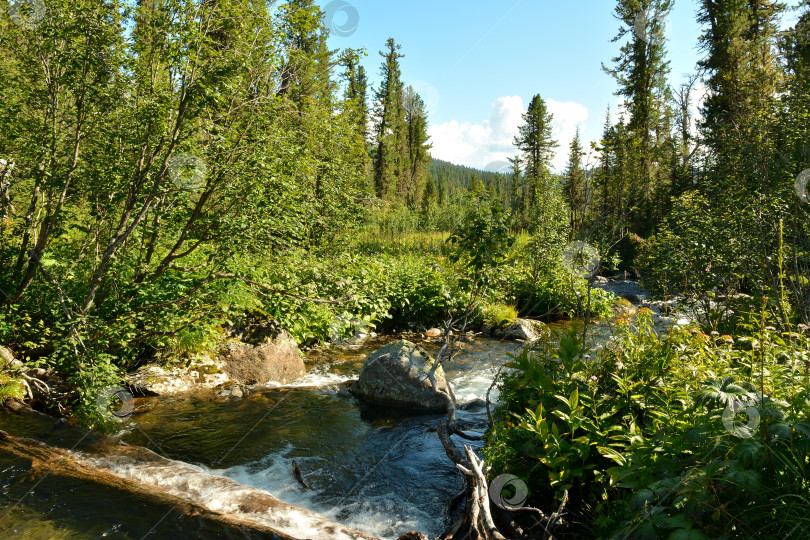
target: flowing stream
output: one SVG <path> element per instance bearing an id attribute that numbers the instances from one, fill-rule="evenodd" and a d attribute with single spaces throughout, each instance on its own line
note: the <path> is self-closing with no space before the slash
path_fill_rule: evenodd
<path id="1" fill-rule="evenodd" d="M 445 503 L 462 488 L 462 479 L 445 455 L 434 429 L 443 415 L 418 415 L 397 409 L 371 405 L 336 391 L 337 384 L 357 377 L 366 355 L 394 337 L 372 339 L 357 349 L 337 347 L 307 354 L 308 375 L 288 386 L 255 388 L 248 397 L 237 400 L 214 400 L 194 395 L 137 399 L 135 413 L 117 437 L 128 444 L 142 446 L 179 462 L 176 467 L 148 468 L 100 457 L 95 459 L 113 472 L 155 485 L 216 510 L 232 510 L 234 493 L 209 488 L 211 475 L 225 477 L 269 493 L 287 503 L 306 508 L 345 525 L 380 538 L 394 538 L 412 529 L 434 537 L 444 529 Z M 137 505 L 123 496 L 115 497 L 86 485 L 43 481 L 40 486 L 25 476 L 25 463 L 0 455 L 0 537 L 33 538 L 77 538 L 100 537 L 125 538 L 167 538 L 187 534 L 194 526 L 158 510 Z M 483 434 L 488 422 L 483 401 L 497 371 L 523 344 L 483 338 L 465 340 L 456 360 L 444 368 L 460 404 L 459 421 L 468 431 Z M 16 435 L 32 435 L 44 428 L 10 415 L 0 415 L 0 428 Z M 597 321 L 589 331 L 589 342 L 598 347 L 610 335 L 609 325 Z M 420 335 L 404 336 L 424 346 L 433 355 L 439 343 Z M 293 460 L 297 463 L 310 490 L 303 487 L 293 477 Z M 564 331 L 571 323 L 551 325 L 555 331 Z M 290 532 L 305 535 L 307 530 L 291 528 Z M 489 397 L 497 401 L 497 387 Z"/>

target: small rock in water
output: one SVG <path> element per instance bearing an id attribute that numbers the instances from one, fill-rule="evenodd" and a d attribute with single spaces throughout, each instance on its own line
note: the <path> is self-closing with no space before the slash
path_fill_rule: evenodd
<path id="1" fill-rule="evenodd" d="M 359 345 L 365 342 L 369 335 L 365 333 L 358 333 L 354 335 L 354 336 L 347 340 L 347 344 L 352 345 Z"/>
<path id="2" fill-rule="evenodd" d="M 620 317 L 626 317 L 630 316 L 635 315 L 636 311 L 636 307 L 627 299 L 623 297 L 618 297 L 611 306 L 615 316 Z"/>
<path id="3" fill-rule="evenodd" d="M 511 339 L 517 341 L 522 341 L 531 342 L 541 339 L 550 335 L 550 331 L 546 325 L 540 321 L 525 319 L 516 319 L 514 322 L 505 328 L 494 331 L 494 335 L 506 339 Z"/>
<path id="4" fill-rule="evenodd" d="M 641 299 L 637 294 L 628 293 L 621 296 L 626 299 L 630 302 L 635 305 L 638 305 L 642 303 Z"/>
<path id="5" fill-rule="evenodd" d="M 462 410 L 472 410 L 481 408 L 486 407 L 486 401 L 480 398 L 476 398 L 468 402 L 461 404 L 458 408 Z"/>
<path id="6" fill-rule="evenodd" d="M 244 386 L 238 384 L 232 383 L 226 383 L 218 387 L 216 394 L 218 397 L 227 398 L 241 398 L 246 397 L 250 393 L 248 389 Z"/>
<path id="7" fill-rule="evenodd" d="M 690 324 L 691 322 L 689 319 L 685 318 L 680 318 L 676 320 L 676 324 L 680 326 L 685 326 Z"/>

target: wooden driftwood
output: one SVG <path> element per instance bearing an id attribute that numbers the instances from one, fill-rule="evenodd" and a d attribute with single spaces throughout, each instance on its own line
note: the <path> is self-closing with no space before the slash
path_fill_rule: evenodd
<path id="1" fill-rule="evenodd" d="M 215 526 L 220 525 L 225 529 L 231 529 L 244 532 L 247 538 L 263 538 L 283 540 L 294 540 L 292 537 L 265 525 L 212 511 L 202 506 L 164 492 L 112 474 L 83 466 L 65 450 L 54 448 L 35 440 L 21 437 L 16 437 L 6 434 L 0 437 L 0 453 L 8 454 L 31 461 L 29 478 L 38 479 L 44 476 L 61 477 L 87 482 L 125 492 L 137 498 L 172 509 L 175 513 L 200 520 Z"/>
<path id="2" fill-rule="evenodd" d="M 457 424 L 455 398 L 449 380 L 446 393 L 439 389 L 433 374 L 440 364 L 454 357 L 455 341 L 451 336 L 454 323 L 459 321 L 448 321 L 445 325 L 444 340 L 428 376 L 435 390 L 443 394 L 447 405 L 447 418 L 439 422 L 437 433 L 447 456 L 464 475 L 465 485 L 465 507 L 440 537 L 441 540 L 479 539 L 484 540 L 514 540 L 530 538 L 554 539 L 552 532 L 555 527 L 562 524 L 561 514 L 567 501 L 567 492 L 557 511 L 549 516 L 537 509 L 529 507 L 507 508 L 493 504 L 487 483 L 488 465 L 467 445 L 461 452 L 452 439 L 454 435 L 474 442 L 482 438 L 465 433 Z"/>
<path id="3" fill-rule="evenodd" d="M 221 527 L 223 531 L 237 532 L 248 538 L 264 538 L 284 540 L 294 540 L 300 534 L 283 531 L 285 525 L 305 525 L 307 529 L 306 537 L 339 538 L 357 540 L 375 540 L 374 537 L 329 520 L 308 510 L 289 505 L 262 491 L 244 486 L 230 479 L 210 474 L 210 488 L 237 493 L 233 502 L 237 510 L 233 513 L 225 513 L 212 510 L 201 504 L 174 494 L 165 488 L 146 482 L 133 479 L 98 464 L 119 462 L 155 469 L 168 467 L 182 476 L 185 472 L 184 466 L 189 470 L 195 467 L 164 458 L 144 448 L 116 444 L 105 438 L 92 443 L 93 454 L 76 453 L 53 447 L 33 439 L 11 436 L 3 432 L 0 436 L 0 453 L 23 458 L 31 462 L 29 476 L 35 479 L 45 475 L 69 478 L 119 490 L 149 503 L 165 507 L 167 512 L 199 520 L 214 527 Z M 278 522 L 279 528 L 271 525 Z"/>

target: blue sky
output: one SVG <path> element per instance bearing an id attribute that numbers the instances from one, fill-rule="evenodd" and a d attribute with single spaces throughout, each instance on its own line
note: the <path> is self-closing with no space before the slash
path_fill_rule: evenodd
<path id="1" fill-rule="evenodd" d="M 600 67 L 617 54 L 622 42 L 610 43 L 620 25 L 612 14 L 615 3 L 610 0 L 574 0 L 566 3 L 547 0 L 506 0 L 498 2 L 447 0 L 322 0 L 321 5 L 333 30 L 329 42 L 331 48 L 365 47 L 368 54 L 362 61 L 375 88 L 378 84 L 382 49 L 388 37 L 393 37 L 402 47 L 401 69 L 404 82 L 411 83 L 427 102 L 434 157 L 482 169 L 517 152 L 510 144 L 532 95 L 541 94 L 555 117 L 554 134 L 560 144 L 553 166 L 560 171 L 564 167 L 568 145 L 578 125 L 585 141 L 597 140 L 601 134 L 605 110 L 609 103 L 615 111 L 618 101 L 615 82 Z M 666 22 L 671 83 L 676 86 L 694 67 L 701 54 L 696 45 L 700 29 L 695 20 L 697 0 L 676 0 L 674 9 Z M 785 24 L 795 21 L 795 13 L 789 13 Z M 800 0 L 790 0 L 789 5 L 796 5 Z"/>

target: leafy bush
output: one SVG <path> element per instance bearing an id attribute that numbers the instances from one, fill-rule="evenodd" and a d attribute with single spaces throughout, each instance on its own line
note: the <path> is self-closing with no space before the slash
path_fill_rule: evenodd
<path id="1" fill-rule="evenodd" d="M 761 326 L 747 339 L 702 334 L 696 329 L 672 328 L 665 339 L 659 339 L 651 323 L 650 311 L 642 309 L 635 321 L 619 320 L 614 337 L 605 347 L 588 357 L 574 331 L 562 337 L 557 349 L 547 343 L 516 356 L 509 365 L 516 370 L 502 378 L 501 402 L 484 450 L 495 471 L 515 474 L 527 481 L 533 501 L 548 506 L 551 498 L 559 499 L 565 489 L 570 495 L 569 509 L 581 535 L 606 538 L 615 534 L 630 538 L 676 537 L 700 538 L 725 536 L 750 537 L 784 536 L 793 528 L 802 526 L 810 506 L 806 493 L 810 487 L 810 339 L 797 333 L 779 334 Z"/>
<path id="2" fill-rule="evenodd" d="M 524 260 L 516 256 L 500 267 L 496 276 L 496 287 L 502 301 L 516 306 L 520 316 L 554 318 L 567 317 L 565 318 L 583 317 L 587 306 L 587 281 L 582 278 L 574 278 L 573 283 L 570 275 L 559 262 L 551 266 L 548 273 L 534 274 Z M 612 315 L 611 306 L 616 296 L 599 288 L 591 288 L 591 301 L 590 306 L 592 317 L 601 318 Z"/>
<path id="3" fill-rule="evenodd" d="M 348 332 L 356 320 L 369 327 L 378 326 L 385 329 L 400 329 L 435 325 L 446 318 L 448 313 L 457 311 L 464 303 L 466 296 L 457 289 L 457 279 L 451 266 L 439 257 L 420 256 L 409 253 L 393 254 L 304 253 L 298 251 L 285 264 L 268 270 L 267 281 L 282 284 L 286 294 L 268 296 L 262 300 L 262 309 L 289 330 L 299 343 L 310 344 L 328 340 L 337 326 Z"/>
<path id="4" fill-rule="evenodd" d="M 481 315 L 483 322 L 493 328 L 499 328 L 510 325 L 518 317 L 518 313 L 514 306 L 511 306 L 503 304 L 486 304 L 481 309 Z"/>

